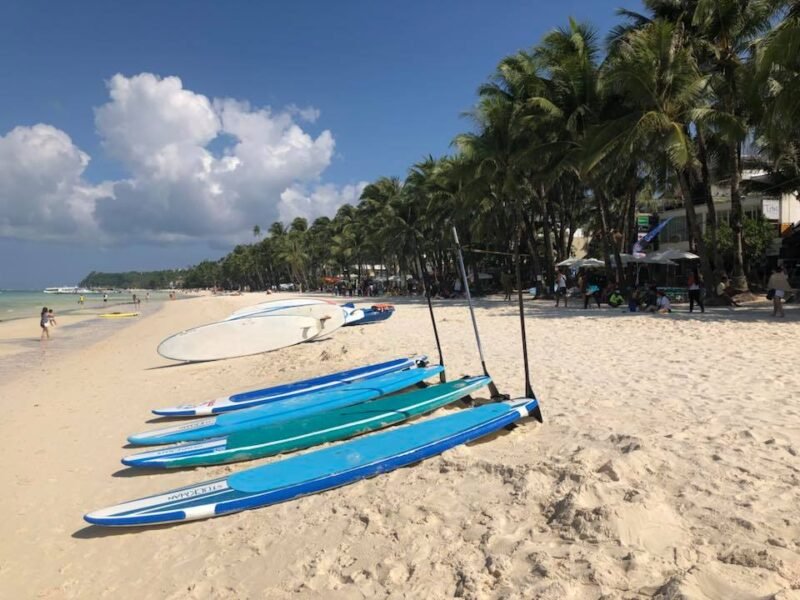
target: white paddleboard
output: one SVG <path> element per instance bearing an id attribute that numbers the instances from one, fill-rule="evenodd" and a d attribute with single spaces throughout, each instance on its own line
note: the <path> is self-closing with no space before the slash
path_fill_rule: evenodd
<path id="1" fill-rule="evenodd" d="M 258 314 L 253 316 L 255 318 L 262 316 L 300 316 L 313 318 L 321 322 L 321 329 L 319 337 L 329 334 L 343 326 L 345 323 L 345 313 L 341 306 L 328 302 L 320 304 L 311 304 L 277 308 L 268 312 Z"/>
<path id="2" fill-rule="evenodd" d="M 317 304 L 334 304 L 328 301 L 314 298 L 293 298 L 291 299 L 273 300 L 240 309 L 230 314 L 225 320 L 231 320 L 246 317 L 254 316 L 258 314 L 270 312 L 278 309 Z"/>
<path id="3" fill-rule="evenodd" d="M 261 353 L 289 346 L 315 338 L 323 331 L 324 323 L 309 316 L 283 315 L 275 315 L 239 319 L 214 323 L 186 330 L 169 337 L 162 341 L 157 348 L 158 353 L 165 358 L 182 361 L 212 361 Z"/>

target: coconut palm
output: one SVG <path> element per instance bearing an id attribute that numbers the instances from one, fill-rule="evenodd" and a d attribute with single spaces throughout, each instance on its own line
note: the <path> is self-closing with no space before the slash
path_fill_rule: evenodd
<path id="1" fill-rule="evenodd" d="M 594 136 L 587 168 L 592 169 L 615 153 L 653 157 L 663 155 L 667 160 L 677 179 L 683 199 L 689 226 L 700 254 L 703 273 L 708 281 L 714 281 L 700 226 L 696 216 L 688 171 L 696 163 L 695 147 L 690 135 L 691 126 L 698 112 L 706 106 L 708 77 L 701 74 L 691 52 L 682 42 L 683 31 L 682 26 L 656 19 L 641 28 L 632 31 L 616 43 L 613 55 L 609 57 L 603 69 L 602 82 L 605 93 L 624 98 L 630 109 L 626 114 L 603 125 Z"/>

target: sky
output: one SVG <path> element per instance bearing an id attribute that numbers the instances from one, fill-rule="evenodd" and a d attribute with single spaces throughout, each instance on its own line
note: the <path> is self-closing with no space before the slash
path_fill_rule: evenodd
<path id="1" fill-rule="evenodd" d="M 592 23 L 602 35 L 618 21 L 615 8 L 641 9 L 639 0 L 378 1 L 214 2 L 205 0 L 44 2 L 37 0 L 5 0 L 0 53 L 0 289 L 28 289 L 75 284 L 90 271 L 145 270 L 182 267 L 221 257 L 237 243 L 252 241 L 254 224 L 266 229 L 273 221 L 333 215 L 340 204 L 356 202 L 365 184 L 381 176 L 404 177 L 410 165 L 428 156 L 446 154 L 455 135 L 471 127 L 464 113 L 473 106 L 477 87 L 487 79 L 502 56 L 533 46 L 551 29 L 568 24 L 569 16 Z"/>

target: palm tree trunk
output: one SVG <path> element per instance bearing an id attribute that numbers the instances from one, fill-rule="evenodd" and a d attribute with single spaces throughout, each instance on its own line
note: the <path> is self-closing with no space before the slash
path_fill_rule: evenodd
<path id="1" fill-rule="evenodd" d="M 541 204 L 543 225 L 545 270 L 544 272 L 546 297 L 550 297 L 555 281 L 554 262 L 552 247 L 550 219 L 550 209 L 548 202 L 546 191 L 543 186 L 540 186 L 539 193 Z"/>
<path id="2" fill-rule="evenodd" d="M 736 291 L 748 291 L 748 284 L 744 269 L 743 252 L 743 213 L 740 187 L 739 143 L 734 143 L 729 146 L 732 153 L 732 165 L 730 177 L 731 215 L 731 228 L 733 236 L 733 268 L 731 280 L 731 285 Z"/>
<path id="3" fill-rule="evenodd" d="M 607 199 L 604 192 L 595 189 L 595 196 L 597 199 L 600 216 L 601 226 L 601 232 L 603 239 L 604 259 L 606 266 L 605 268 L 608 281 L 614 280 L 614 270 L 611 264 L 611 255 L 614 254 L 616 265 L 616 279 L 618 283 L 622 283 L 624 276 L 623 267 L 618 246 L 615 244 L 611 244 L 608 225 L 609 217 L 609 212 Z"/>
<path id="4" fill-rule="evenodd" d="M 536 276 L 543 272 L 542 270 L 536 245 L 536 230 L 530 215 L 523 214 L 523 224 L 528 233 L 525 237 L 532 260 L 531 263 L 534 271 L 533 276 L 534 280 L 536 280 Z M 548 297 L 551 293 L 549 289 L 544 290 L 544 295 Z"/>
<path id="5" fill-rule="evenodd" d="M 711 191 L 711 182 L 707 151 L 704 136 L 702 129 L 698 128 L 697 134 L 698 150 L 698 159 L 700 163 L 701 179 L 705 201 L 707 209 L 706 220 L 706 229 L 710 243 L 709 251 L 715 273 L 719 273 L 723 268 L 723 261 L 719 252 L 718 241 L 718 222 L 716 213 L 716 209 Z M 716 279 L 708 284 L 716 285 Z"/>
<path id="6" fill-rule="evenodd" d="M 682 170 L 676 168 L 676 173 L 683 198 L 687 221 L 687 227 L 695 242 L 698 255 L 700 256 L 701 269 L 705 282 L 713 282 L 713 274 L 701 228 L 697 218 L 691 193 L 691 188 L 686 173 Z"/>

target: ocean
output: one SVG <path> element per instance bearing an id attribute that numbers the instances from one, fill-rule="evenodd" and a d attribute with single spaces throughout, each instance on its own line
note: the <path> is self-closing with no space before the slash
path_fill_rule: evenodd
<path id="1" fill-rule="evenodd" d="M 56 316 L 88 308 L 102 308 L 115 305 L 127 304 L 132 307 L 132 294 L 136 293 L 144 302 L 146 290 L 136 290 L 131 292 L 115 293 L 108 293 L 108 302 L 104 304 L 101 294 L 84 294 L 85 305 L 81 306 L 78 302 L 80 295 L 66 294 L 46 294 L 41 291 L 29 290 L 0 290 L 0 321 L 39 316 L 43 307 L 53 308 Z M 150 302 L 160 302 L 168 299 L 168 291 L 150 291 Z"/>

